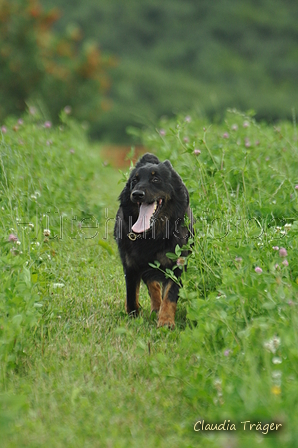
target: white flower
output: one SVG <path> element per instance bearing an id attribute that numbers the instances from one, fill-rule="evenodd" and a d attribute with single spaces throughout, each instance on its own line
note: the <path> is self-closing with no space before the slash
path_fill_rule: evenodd
<path id="1" fill-rule="evenodd" d="M 275 336 L 273 338 L 268 341 L 267 340 L 264 344 L 264 346 L 266 349 L 274 354 L 275 354 L 279 346 L 281 341 L 279 337 Z"/>
<path id="2" fill-rule="evenodd" d="M 56 289 L 57 288 L 63 288 L 65 285 L 62 283 L 54 283 L 53 282 L 52 287 Z"/>
<path id="3" fill-rule="evenodd" d="M 275 364 L 281 364 L 282 363 L 282 359 L 278 357 L 273 357 L 272 361 L 274 365 Z"/>

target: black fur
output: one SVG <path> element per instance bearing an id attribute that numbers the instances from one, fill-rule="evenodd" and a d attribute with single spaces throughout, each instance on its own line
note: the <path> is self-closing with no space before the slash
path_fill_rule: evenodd
<path id="1" fill-rule="evenodd" d="M 124 270 L 126 281 L 126 309 L 128 313 L 138 314 L 138 292 L 141 279 L 146 283 L 151 297 L 152 311 L 158 311 L 161 304 L 158 325 L 174 326 L 174 317 L 179 290 L 179 285 L 166 278 L 162 272 L 148 265 L 156 260 L 160 262 L 160 268 L 164 271 L 168 268 L 172 269 L 176 262 L 171 260 L 165 254 L 169 252 L 175 252 L 176 245 L 182 246 L 186 244 L 192 230 L 185 225 L 185 215 L 187 215 L 192 223 L 192 213 L 189 206 L 189 194 L 180 176 L 176 173 L 168 160 L 161 162 L 155 155 L 147 153 L 140 159 L 131 173 L 129 179 L 119 197 L 120 205 L 116 218 L 114 234 L 118 247 Z M 136 233 L 131 230 L 138 219 L 140 207 L 143 204 L 158 204 L 156 213 L 153 217 L 154 224 L 148 230 Z M 177 277 L 181 275 L 182 269 L 178 268 L 174 270 Z M 162 295 L 158 283 L 162 283 L 163 289 Z M 181 255 L 186 256 L 187 251 Z"/>

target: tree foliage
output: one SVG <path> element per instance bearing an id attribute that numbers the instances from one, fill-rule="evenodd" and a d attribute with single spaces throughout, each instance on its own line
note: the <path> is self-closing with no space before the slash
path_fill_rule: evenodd
<path id="1" fill-rule="evenodd" d="M 72 0 L 53 0 L 65 12 L 59 26 L 64 26 L 68 23 L 77 23 L 87 37 L 97 38 L 105 50 L 118 55 L 120 63 L 112 75 L 114 80 L 111 92 L 113 107 L 109 113 L 102 116 L 98 129 L 98 135 L 110 135 L 123 129 L 133 121 L 146 122 L 157 117 L 196 108 L 214 118 L 222 117 L 227 107 L 245 110 L 254 109 L 259 119 L 273 120 L 292 116 L 292 108 L 298 106 L 298 90 L 296 84 L 298 77 L 298 30 L 297 26 L 298 3 L 287 0 L 199 0 L 125 0 L 103 0 L 99 2 Z"/>
<path id="2" fill-rule="evenodd" d="M 60 16 L 60 11 L 56 7 L 44 12 L 39 0 L 0 0 L 0 121 L 8 114 L 19 114 L 25 109 L 27 101 L 42 101 L 46 106 L 52 119 L 58 116 L 59 111 L 66 105 L 72 106 L 75 115 L 81 119 L 92 121 L 108 106 L 106 94 L 110 86 L 110 81 L 106 71 L 113 65 L 113 59 L 102 55 L 97 44 L 82 42 L 82 35 L 78 27 L 69 27 L 64 34 L 55 32 L 52 28 Z"/>

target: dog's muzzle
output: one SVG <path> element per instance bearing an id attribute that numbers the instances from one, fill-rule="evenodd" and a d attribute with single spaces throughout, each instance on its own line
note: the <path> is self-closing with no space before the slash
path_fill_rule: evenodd
<path id="1" fill-rule="evenodd" d="M 144 200 L 145 196 L 145 192 L 142 190 L 136 190 L 131 193 L 131 199 L 135 202 L 142 202 Z"/>

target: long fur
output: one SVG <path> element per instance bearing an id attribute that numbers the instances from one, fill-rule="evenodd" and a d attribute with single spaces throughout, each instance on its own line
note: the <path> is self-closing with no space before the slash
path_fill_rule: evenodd
<path id="1" fill-rule="evenodd" d="M 179 290 L 179 285 L 171 280 L 167 279 L 161 271 L 149 266 L 149 263 L 160 262 L 160 270 L 172 269 L 176 263 L 165 255 L 169 252 L 174 252 L 177 244 L 181 247 L 186 244 L 193 229 L 187 227 L 185 223 L 185 216 L 187 215 L 192 225 L 192 214 L 189 204 L 189 195 L 187 189 L 182 180 L 169 161 L 161 162 L 155 155 L 146 153 L 137 163 L 119 197 L 120 205 L 117 213 L 114 234 L 118 247 L 126 280 L 126 309 L 129 314 L 137 315 L 139 310 L 138 293 L 141 279 L 146 283 L 151 299 L 151 310 L 159 313 L 158 326 L 167 326 L 173 328 L 175 324 L 174 319 Z M 151 228 L 139 234 L 135 234 L 132 229 L 139 216 L 140 203 L 152 203 L 158 200 L 162 205 Z M 139 193 L 144 195 L 138 203 L 133 197 Z M 182 271 L 179 267 L 175 271 L 175 275 L 179 277 Z M 186 256 L 188 252 L 184 251 L 181 256 Z"/>

